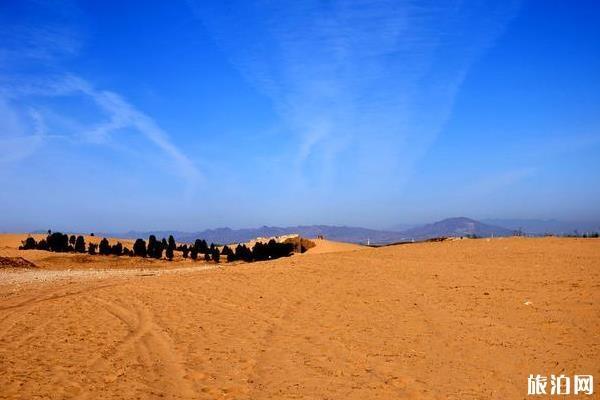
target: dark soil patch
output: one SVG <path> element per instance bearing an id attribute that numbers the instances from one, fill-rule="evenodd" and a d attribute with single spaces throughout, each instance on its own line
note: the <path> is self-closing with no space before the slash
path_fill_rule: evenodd
<path id="1" fill-rule="evenodd" d="M 37 266 L 33 263 L 21 257 L 0 257 L 0 268 L 36 268 Z"/>

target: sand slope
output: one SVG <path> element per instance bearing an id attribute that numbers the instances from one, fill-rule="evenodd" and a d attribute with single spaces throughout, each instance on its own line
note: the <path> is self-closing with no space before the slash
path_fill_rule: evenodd
<path id="1" fill-rule="evenodd" d="M 166 274 L 120 276 L 108 275 L 86 280 L 61 280 L 32 284 L 0 284 L 0 398 L 157 399 L 283 399 L 287 398 L 338 399 L 446 399 L 525 398 L 528 373 L 593 374 L 600 378 L 600 241 L 592 239 L 496 239 L 417 244 L 319 254 L 198 271 L 190 269 Z"/>
<path id="2" fill-rule="evenodd" d="M 351 243 L 347 243 L 332 241 L 324 239 L 309 239 L 315 243 L 315 247 L 308 249 L 304 254 L 320 254 L 329 253 L 350 251 L 367 249 L 367 247 L 360 245 Z"/>

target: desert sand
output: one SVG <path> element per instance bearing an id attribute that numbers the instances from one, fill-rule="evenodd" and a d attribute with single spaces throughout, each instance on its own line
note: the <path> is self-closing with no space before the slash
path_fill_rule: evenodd
<path id="1" fill-rule="evenodd" d="M 178 260 L 172 263 L 143 261 L 135 258 L 70 255 L 15 250 L 24 235 L 0 235 L 0 256 L 22 257 L 35 263 L 39 268 L 0 270 L 0 399 L 294 399 L 526 399 L 528 374 L 591 374 L 600 380 L 600 239 L 525 238 L 464 240 L 401 245 L 374 249 L 322 242 L 305 254 L 267 262 L 222 264 Z"/>
<path id="2" fill-rule="evenodd" d="M 314 244 L 315 242 L 315 247 L 309 248 L 304 254 L 317 254 L 330 253 L 350 251 L 366 249 L 368 247 L 360 245 L 351 243 L 336 242 L 324 239 L 310 239 Z"/>

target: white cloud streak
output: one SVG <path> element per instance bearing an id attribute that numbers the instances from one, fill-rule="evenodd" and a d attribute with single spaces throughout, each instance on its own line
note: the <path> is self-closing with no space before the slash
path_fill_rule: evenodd
<path id="1" fill-rule="evenodd" d="M 103 142 L 115 131 L 126 128 L 133 128 L 141 134 L 171 158 L 179 173 L 190 182 L 196 182 L 201 178 L 201 174 L 194 164 L 178 147 L 173 144 L 165 131 L 161 129 L 153 119 L 137 109 L 116 93 L 108 91 L 99 91 L 93 88 L 88 82 L 76 77 L 69 77 L 64 82 L 64 89 L 79 92 L 88 96 L 94 101 L 103 112 L 109 116 L 109 120 L 91 129 L 85 136 L 90 140 L 96 142 Z"/>
<path id="2" fill-rule="evenodd" d="M 408 176 L 413 166 L 433 142 L 450 116 L 456 94 L 470 66 L 499 35 L 517 7 L 511 1 L 492 5 L 475 2 L 357 1 L 306 1 L 287 3 L 253 1 L 209 2 L 189 0 L 192 8 L 243 76 L 260 91 L 272 99 L 288 129 L 298 141 L 295 159 L 300 170 L 314 164 L 317 170 L 327 171 L 337 167 L 337 175 L 389 175 L 380 182 L 400 181 Z"/>
<path id="3" fill-rule="evenodd" d="M 13 105 L 9 106 L 6 100 L 0 102 L 0 115 L 5 116 L 6 128 L 0 126 L 3 131 L 0 140 L 8 148 L 13 149 L 11 158 L 5 157 L 3 161 L 17 161 L 33 154 L 40 144 L 42 140 L 65 135 L 48 135 L 44 126 L 42 114 L 34 110 L 29 113 L 29 120 L 24 126 L 20 121 L 25 117 L 19 105 L 25 103 L 27 99 L 36 96 L 55 98 L 73 96 L 91 99 L 97 106 L 100 114 L 107 116 L 107 121 L 94 125 L 80 125 L 84 133 L 72 133 L 70 136 L 82 139 L 86 142 L 102 144 L 108 142 L 117 131 L 129 128 L 135 130 L 172 160 L 172 164 L 178 175 L 185 179 L 189 185 L 194 186 L 202 179 L 202 175 L 195 165 L 177 146 L 173 144 L 166 132 L 160 128 L 153 119 L 136 108 L 114 92 L 97 90 L 88 82 L 81 78 L 74 76 L 68 76 L 39 82 L 21 90 L 16 89 L 12 92 L 3 91 L 5 97 L 11 97 Z M 28 134 L 27 130 L 32 130 L 33 134 Z"/>
<path id="4" fill-rule="evenodd" d="M 30 109 L 29 118 L 32 123 L 30 130 L 24 123 L 22 116 L 11 106 L 7 100 L 0 96 L 0 146 L 3 150 L 0 154 L 0 164 L 4 164 L 16 162 L 29 156 L 35 152 L 41 146 L 45 132 L 45 128 L 41 116 L 36 112 Z"/>
<path id="5" fill-rule="evenodd" d="M 174 144 L 167 133 L 149 116 L 138 109 L 115 92 L 96 89 L 92 83 L 82 78 L 69 74 L 61 64 L 65 58 L 76 57 L 82 45 L 82 41 L 74 28 L 68 24 L 52 23 L 50 19 L 42 24 L 33 25 L 16 21 L 0 28 L 0 146 L 7 150 L 0 155 L 0 163 L 16 163 L 34 154 L 45 141 L 57 138 L 70 138 L 89 143 L 107 143 L 119 129 L 134 129 L 170 159 L 176 173 L 186 181 L 188 189 L 195 186 L 201 179 L 201 174 L 192 160 Z M 109 119 L 96 125 L 78 122 L 72 115 L 62 115 L 63 110 L 47 104 L 65 97 L 75 97 L 82 101 L 90 98 L 97 107 L 97 114 Z M 80 132 L 50 133 L 44 125 L 44 115 L 36 106 L 40 99 L 60 118 L 78 127 Z M 65 3 L 59 7 L 39 3 L 36 7 L 49 7 L 49 14 L 56 13 L 62 22 L 77 15 L 78 11 L 74 5 Z M 38 68 L 34 75 L 22 73 L 35 64 Z"/>

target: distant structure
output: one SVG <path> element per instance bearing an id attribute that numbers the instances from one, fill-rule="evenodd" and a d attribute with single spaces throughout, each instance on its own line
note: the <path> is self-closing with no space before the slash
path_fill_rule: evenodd
<path id="1" fill-rule="evenodd" d="M 256 243 L 260 242 L 261 243 L 266 244 L 271 240 L 275 240 L 275 242 L 280 243 L 284 243 L 287 241 L 299 240 L 300 236 L 299 234 L 286 234 L 288 235 L 283 235 L 268 237 L 258 237 L 254 239 L 247 242 L 245 243 L 249 247 L 253 247 Z"/>
<path id="2" fill-rule="evenodd" d="M 298 253 L 302 253 L 311 248 L 315 246 L 314 242 L 302 237 L 298 234 L 289 234 L 285 235 L 282 235 L 270 237 L 258 237 L 245 243 L 246 246 L 252 249 L 257 243 L 268 244 L 272 239 L 277 243 L 290 243 L 294 245 L 294 251 Z"/>
<path id="3" fill-rule="evenodd" d="M 320 234 L 321 235 L 317 235 L 317 239 L 321 239 L 321 240 L 325 239 L 324 235 Z"/>

